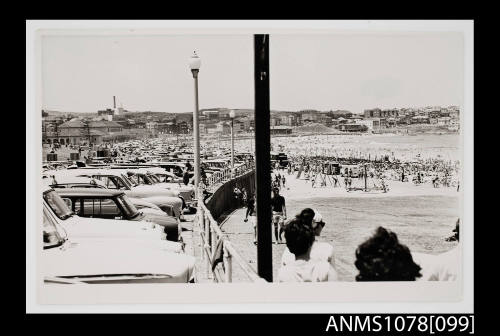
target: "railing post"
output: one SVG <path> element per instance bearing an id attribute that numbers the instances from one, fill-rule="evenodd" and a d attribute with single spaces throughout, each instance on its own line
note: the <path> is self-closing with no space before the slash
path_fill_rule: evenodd
<path id="1" fill-rule="evenodd" d="M 214 228 L 211 228 L 211 250 L 212 256 L 214 255 L 216 248 L 217 240 L 217 236 L 216 232 Z"/>
<path id="2" fill-rule="evenodd" d="M 211 233 L 210 228 L 211 223 L 209 218 L 205 224 L 205 236 L 204 253 L 209 253 L 210 249 L 211 240 L 210 233 Z M 210 260 L 207 255 L 206 262 L 206 274 L 207 278 L 210 278 L 211 267 Z"/>
<path id="3" fill-rule="evenodd" d="M 232 282 L 232 259 L 230 254 L 224 245 L 223 249 L 224 249 L 223 253 L 224 252 L 223 258 L 225 273 L 225 282 L 230 283 Z"/>
<path id="4" fill-rule="evenodd" d="M 198 204 L 198 209 L 197 209 L 199 225 L 200 235 L 201 237 L 201 232 L 204 232 L 205 228 L 205 216 L 203 208 L 199 205 Z M 201 244 L 201 253 L 202 261 L 204 261 L 206 257 L 204 251 L 204 244 Z"/>

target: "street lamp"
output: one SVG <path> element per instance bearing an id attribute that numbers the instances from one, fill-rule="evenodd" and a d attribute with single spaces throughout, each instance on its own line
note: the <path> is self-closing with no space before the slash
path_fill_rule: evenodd
<path id="1" fill-rule="evenodd" d="M 200 169 L 200 149 L 199 126 L 199 116 L 198 108 L 199 110 L 198 97 L 198 75 L 201 64 L 201 60 L 195 51 L 189 60 L 189 66 L 191 70 L 194 80 L 195 98 L 195 108 L 193 114 L 194 147 L 195 186 L 196 199 L 200 199 L 199 191 Z"/>
<path id="2" fill-rule="evenodd" d="M 231 177 L 234 177 L 234 125 L 235 111 L 233 110 L 231 110 L 229 114 L 229 115 L 231 119 Z"/>

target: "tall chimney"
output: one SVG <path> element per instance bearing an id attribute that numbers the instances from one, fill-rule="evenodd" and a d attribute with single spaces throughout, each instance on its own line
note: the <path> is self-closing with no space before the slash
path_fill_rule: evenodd
<path id="1" fill-rule="evenodd" d="M 113 108 L 116 109 L 116 98 L 117 97 L 113 96 L 113 105 L 114 103 Z"/>

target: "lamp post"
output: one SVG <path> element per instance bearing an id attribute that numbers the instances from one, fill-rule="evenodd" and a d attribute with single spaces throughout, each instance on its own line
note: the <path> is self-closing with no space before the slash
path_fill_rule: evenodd
<path id="1" fill-rule="evenodd" d="M 189 66 L 191 70 L 194 80 L 195 108 L 193 112 L 193 122 L 194 144 L 194 152 L 195 184 L 195 191 L 196 199 L 200 199 L 199 191 L 200 169 L 200 150 L 199 127 L 199 115 L 198 111 L 199 107 L 198 100 L 198 75 L 201 64 L 201 60 L 195 52 L 194 52 L 189 61 Z"/>
<path id="2" fill-rule="evenodd" d="M 229 114 L 229 115 L 231 119 L 231 176 L 233 179 L 234 175 L 234 125 L 235 111 L 233 110 L 231 110 Z"/>

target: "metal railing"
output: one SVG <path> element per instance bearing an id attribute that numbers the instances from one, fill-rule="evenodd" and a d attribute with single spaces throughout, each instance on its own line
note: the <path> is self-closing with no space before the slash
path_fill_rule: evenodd
<path id="1" fill-rule="evenodd" d="M 223 170 L 214 172 L 210 177 L 206 179 L 206 187 L 212 189 L 223 183 L 228 181 L 232 178 L 242 175 L 254 169 L 255 167 L 254 162 L 250 162 L 240 166 L 234 168 L 234 173 L 232 174 L 230 167 L 226 168 Z"/>
<path id="2" fill-rule="evenodd" d="M 202 241 L 201 248 L 203 262 L 206 268 L 206 274 L 207 278 L 213 277 L 214 281 L 219 282 L 224 282 L 229 283 L 233 281 L 233 265 L 236 264 L 248 278 L 252 282 L 266 282 L 266 280 L 260 277 L 249 265 L 233 246 L 226 235 L 221 230 L 217 222 L 212 216 L 210 212 L 201 201 L 198 205 L 197 218 L 196 222 L 199 227 L 200 236 Z M 223 267 L 212 267 L 216 252 L 219 243 L 222 244 L 222 255 Z"/>

